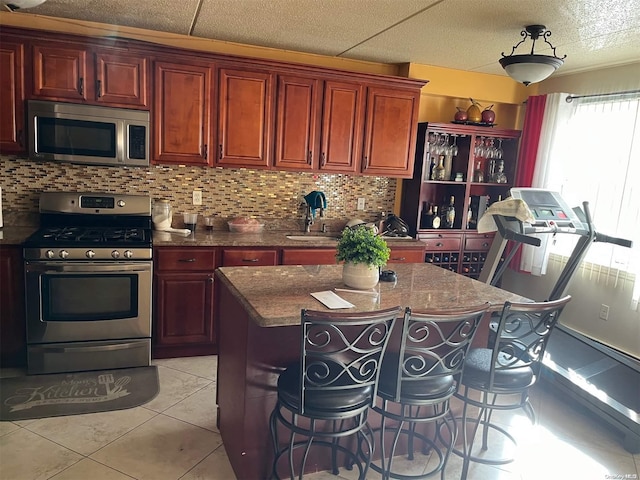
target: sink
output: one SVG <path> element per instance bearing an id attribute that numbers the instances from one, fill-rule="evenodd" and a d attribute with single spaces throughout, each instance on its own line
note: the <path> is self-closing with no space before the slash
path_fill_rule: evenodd
<path id="1" fill-rule="evenodd" d="M 302 241 L 335 241 L 339 240 L 337 236 L 323 235 L 287 235 L 286 238 L 291 240 Z"/>

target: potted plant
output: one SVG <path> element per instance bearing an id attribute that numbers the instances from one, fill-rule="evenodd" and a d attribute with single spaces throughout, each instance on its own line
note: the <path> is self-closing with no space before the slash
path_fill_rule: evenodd
<path id="1" fill-rule="evenodd" d="M 343 231 L 337 246 L 336 260 L 345 262 L 343 266 L 343 281 L 347 286 L 358 289 L 366 289 L 371 288 L 379 282 L 379 268 L 385 265 L 390 255 L 390 250 L 385 240 L 377 234 L 373 228 L 363 225 L 347 228 Z"/>

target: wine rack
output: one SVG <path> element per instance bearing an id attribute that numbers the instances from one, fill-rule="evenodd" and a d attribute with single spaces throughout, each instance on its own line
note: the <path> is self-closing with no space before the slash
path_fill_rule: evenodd
<path id="1" fill-rule="evenodd" d="M 489 204 L 507 197 L 516 175 L 520 131 L 479 126 L 436 123 L 418 123 L 414 178 L 403 181 L 401 216 L 407 223 L 411 234 L 426 244 L 425 261 L 476 279 L 479 277 L 493 239 L 493 234 L 479 234 L 476 229 L 477 221 Z M 430 206 L 437 206 L 441 214 L 454 196 L 455 217 L 452 228 L 445 228 L 444 216 L 440 218 L 440 228 L 434 228 L 429 215 L 423 211 Z M 432 175 L 435 162 L 442 152 L 434 153 L 434 148 L 438 146 L 441 139 L 448 150 L 455 145 L 455 153 L 449 153 L 450 159 L 447 169 L 450 173 L 437 179 Z M 498 146 L 501 152 L 499 157 L 488 154 L 488 146 Z M 492 169 L 499 160 L 499 177 Z"/>

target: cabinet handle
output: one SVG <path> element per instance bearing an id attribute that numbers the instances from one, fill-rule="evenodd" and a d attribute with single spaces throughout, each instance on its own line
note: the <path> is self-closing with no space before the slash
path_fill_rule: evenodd
<path id="1" fill-rule="evenodd" d="M 365 155 L 364 158 L 364 167 L 365 169 L 368 168 L 369 164 L 368 166 L 368 156 Z"/>
<path id="2" fill-rule="evenodd" d="M 487 242 L 485 242 L 482 244 L 483 248 L 489 247 L 489 243 Z"/>
<path id="3" fill-rule="evenodd" d="M 406 259 L 406 257 L 393 257 L 395 258 L 391 258 L 391 260 L 398 261 L 405 261 Z"/>
<path id="4" fill-rule="evenodd" d="M 205 144 L 203 146 L 203 156 L 205 160 L 207 160 L 208 154 L 208 146 L 209 145 Z"/>
<path id="5" fill-rule="evenodd" d="M 223 148 L 222 144 L 219 144 L 219 160 L 221 160 L 223 155 Z"/>
<path id="6" fill-rule="evenodd" d="M 101 90 L 101 80 L 97 80 L 96 82 L 97 98 L 101 98 L 102 95 Z"/>
<path id="7" fill-rule="evenodd" d="M 79 86 L 78 84 L 79 93 L 82 97 L 84 94 L 84 81 L 83 77 L 80 77 L 79 80 Z"/>
<path id="8" fill-rule="evenodd" d="M 247 259 L 243 258 L 242 260 L 243 262 L 247 262 L 254 263 L 259 261 L 259 259 L 255 258 L 251 259 Z"/>
<path id="9" fill-rule="evenodd" d="M 210 276 L 207 278 L 207 282 L 209 283 L 213 283 L 214 282 L 214 278 Z"/>
<path id="10" fill-rule="evenodd" d="M 308 155 L 308 160 L 307 162 L 310 166 L 312 163 L 312 152 L 313 151 L 309 150 Z"/>
<path id="11" fill-rule="evenodd" d="M 196 261 L 196 259 L 194 258 L 190 258 L 186 259 L 179 259 L 178 262 L 187 263 L 192 263 Z"/>
<path id="12" fill-rule="evenodd" d="M 436 242 L 436 247 L 442 247 L 443 245 L 443 243 L 439 242 L 437 244 Z"/>
<path id="13" fill-rule="evenodd" d="M 325 166 L 326 162 L 326 157 L 325 152 L 322 152 L 321 155 L 321 166 Z"/>

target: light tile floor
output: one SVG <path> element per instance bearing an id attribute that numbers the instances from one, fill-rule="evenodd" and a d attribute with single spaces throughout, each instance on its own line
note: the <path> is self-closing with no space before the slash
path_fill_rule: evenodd
<path id="1" fill-rule="evenodd" d="M 235 480 L 216 425 L 215 394 L 217 356 L 200 357 L 154 360 L 159 370 L 160 392 L 156 398 L 141 407 L 111 412 L 0 423 L 0 480 L 33 480 L 40 479 L 69 480 L 165 480 Z M 583 480 L 640 479 L 640 455 L 632 455 L 623 449 L 618 434 L 596 418 L 576 408 L 573 402 L 545 388 L 543 384 L 536 387 L 532 396 L 539 419 L 537 426 L 531 426 L 523 415 L 503 415 L 500 421 L 514 431 L 520 440 L 517 461 L 499 468 L 472 464 L 468 480 L 543 480 L 578 479 Z M 428 469 L 431 457 L 425 456 L 411 463 L 397 457 L 397 466 L 407 473 Z M 343 469 L 338 477 L 326 472 L 308 475 L 309 480 L 353 480 L 353 473 Z M 452 456 L 447 467 L 446 480 L 459 478 L 461 462 L 458 457 Z M 368 475 L 369 479 L 380 478 L 374 471 Z M 5 370 L 2 375 L 16 374 Z"/>

